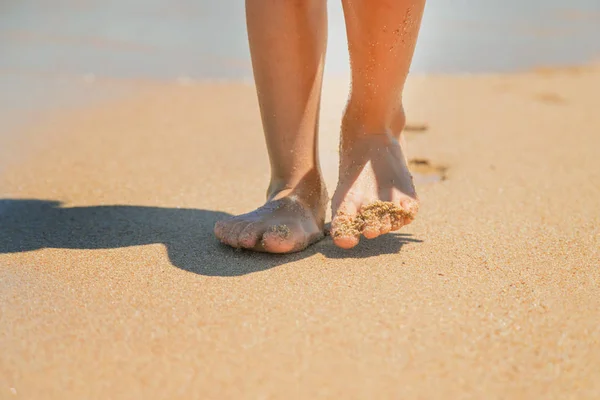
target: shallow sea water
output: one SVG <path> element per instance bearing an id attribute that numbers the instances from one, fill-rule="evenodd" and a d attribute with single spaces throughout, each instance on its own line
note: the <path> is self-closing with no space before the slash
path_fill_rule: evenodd
<path id="1" fill-rule="evenodd" d="M 174 79 L 184 76 L 194 79 L 251 79 L 251 72 L 245 27 L 243 0 L 202 1 L 196 0 L 161 1 L 157 0 L 99 0 L 79 1 L 5 0 L 0 3 L 0 71 L 15 71 L 58 72 L 69 74 L 93 74 L 97 76 Z M 413 67 L 416 72 L 480 72 L 517 70 L 539 65 L 557 65 L 587 62 L 600 54 L 600 0 L 572 0 L 568 2 L 552 0 L 428 0 Z M 329 1 L 329 42 L 326 72 L 334 75 L 347 73 L 348 65 L 342 9 L 339 1 Z"/>

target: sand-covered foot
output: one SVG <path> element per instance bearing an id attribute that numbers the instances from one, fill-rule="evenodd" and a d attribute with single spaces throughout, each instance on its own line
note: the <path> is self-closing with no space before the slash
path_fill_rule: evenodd
<path id="1" fill-rule="evenodd" d="M 215 236 L 223 243 L 236 248 L 243 248 L 261 252 L 280 253 L 287 253 L 299 251 L 323 238 L 323 229 L 326 204 L 328 200 L 326 192 L 320 184 L 304 191 L 305 195 L 300 190 L 283 190 L 271 196 L 265 205 L 249 213 L 237 216 L 217 222 L 214 229 Z"/>
<path id="2" fill-rule="evenodd" d="M 396 138 L 388 134 L 343 135 L 340 150 L 340 173 L 338 185 L 332 200 L 332 215 L 331 234 L 336 245 L 348 249 L 357 245 L 361 235 L 369 239 L 397 230 L 413 221 L 418 210 L 418 201 L 413 182 L 401 144 Z"/>

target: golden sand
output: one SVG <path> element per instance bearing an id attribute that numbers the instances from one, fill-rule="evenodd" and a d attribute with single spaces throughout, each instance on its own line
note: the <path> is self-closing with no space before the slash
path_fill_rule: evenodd
<path id="1" fill-rule="evenodd" d="M 216 219 L 248 211 L 262 203 L 269 173 L 254 88 L 243 84 L 127 84 L 130 97 L 64 110 L 33 122 L 21 135 L 20 156 L 0 168 L 0 398 L 75 399 L 279 398 L 283 399 L 354 398 L 450 399 L 469 398 L 501 399 L 600 398 L 600 119 L 598 108 L 599 69 L 588 67 L 576 71 L 545 71 L 516 75 L 411 77 L 405 98 L 409 121 L 426 121 L 428 130 L 407 136 L 409 157 L 448 167 L 445 180 L 417 187 L 422 205 L 417 219 L 398 233 L 364 241 L 348 252 L 334 247 L 330 237 L 299 253 L 278 256 L 235 251 L 219 243 L 211 233 Z M 347 82 L 326 81 L 321 122 L 323 169 L 331 191 L 335 182 L 338 122 L 346 98 Z"/>
<path id="2" fill-rule="evenodd" d="M 356 236 L 361 234 L 366 226 L 380 228 L 380 224 L 384 217 L 389 216 L 392 227 L 399 227 L 407 224 L 415 218 L 416 210 L 407 210 L 392 202 L 377 201 L 362 207 L 356 216 L 351 216 L 340 213 L 341 218 L 336 221 L 332 236 L 337 237 Z"/>

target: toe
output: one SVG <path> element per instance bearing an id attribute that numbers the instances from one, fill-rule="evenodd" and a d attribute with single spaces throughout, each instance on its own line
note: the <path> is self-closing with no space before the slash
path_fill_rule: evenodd
<path id="1" fill-rule="evenodd" d="M 408 198 L 401 201 L 399 207 L 395 211 L 391 213 L 391 230 L 395 231 L 406 225 L 411 223 L 415 217 L 418 211 L 419 205 L 417 200 L 410 198 Z"/>
<path id="2" fill-rule="evenodd" d="M 263 235 L 261 243 L 265 251 L 273 253 L 287 253 L 293 251 L 299 250 L 305 247 L 305 236 L 301 229 L 294 229 L 285 224 L 271 226 Z"/>
<path id="3" fill-rule="evenodd" d="M 231 217 L 230 219 L 221 220 L 216 223 L 214 227 L 214 233 L 215 235 L 220 241 L 225 242 L 226 235 L 229 229 L 232 222 L 232 221 Z"/>
<path id="4" fill-rule="evenodd" d="M 339 247 L 345 249 L 350 249 L 356 246 L 359 242 L 359 238 L 356 236 L 339 236 L 333 238 L 334 244 Z"/>
<path id="5" fill-rule="evenodd" d="M 362 226 L 359 226 L 359 222 L 355 215 L 350 215 L 340 212 L 339 212 L 332 221 L 331 226 L 331 235 L 336 246 L 346 249 L 352 248 L 358 244 Z"/>
<path id="6" fill-rule="evenodd" d="M 401 215 L 394 215 L 391 219 L 391 231 L 396 231 L 400 229 L 401 227 L 405 225 L 405 220 L 404 216 L 400 214 Z"/>
<path id="7" fill-rule="evenodd" d="M 334 212 L 335 217 L 332 219 L 330 233 L 336 246 L 345 249 L 349 249 L 355 247 L 359 242 L 360 234 L 363 227 L 362 220 L 358 221 L 357 217 L 358 211 L 356 205 L 352 202 L 346 202 L 341 204 L 338 210 Z"/>
<path id="8" fill-rule="evenodd" d="M 368 239 L 372 239 L 378 237 L 380 234 L 380 230 L 381 230 L 379 221 L 378 221 L 372 220 L 374 221 L 368 221 L 363 229 L 362 234 Z"/>
<path id="9" fill-rule="evenodd" d="M 419 202 L 416 200 L 412 198 L 407 198 L 409 199 L 404 199 L 401 203 L 402 208 L 406 211 L 407 215 L 412 219 L 415 217 L 418 212 L 419 208 Z"/>
<path id="10" fill-rule="evenodd" d="M 239 238 L 240 234 L 249 223 L 248 221 L 239 221 L 233 225 L 226 235 L 226 243 L 233 247 L 237 248 L 240 247 L 239 242 Z"/>
<path id="11" fill-rule="evenodd" d="M 239 246 L 245 248 L 250 249 L 256 247 L 266 229 L 258 222 L 254 222 L 247 225 L 240 233 L 238 237 L 238 242 Z"/>
<path id="12" fill-rule="evenodd" d="M 364 220 L 363 226 L 361 232 L 367 239 L 372 239 L 377 237 L 380 235 L 381 227 L 381 217 L 383 212 L 373 212 L 373 210 L 377 211 L 377 208 L 370 209 L 371 206 L 375 206 L 377 203 L 371 203 L 371 204 L 361 208 L 360 213 L 360 217 Z"/>
<path id="13" fill-rule="evenodd" d="M 402 225 L 407 225 L 411 223 L 414 219 L 419 209 L 419 204 L 417 200 L 410 198 L 402 201 L 401 206 L 405 213 Z"/>
<path id="14" fill-rule="evenodd" d="M 391 231 L 392 227 L 391 222 L 391 218 L 389 214 L 385 214 L 381 219 L 380 230 L 379 234 L 380 233 L 381 235 L 386 234 Z"/>

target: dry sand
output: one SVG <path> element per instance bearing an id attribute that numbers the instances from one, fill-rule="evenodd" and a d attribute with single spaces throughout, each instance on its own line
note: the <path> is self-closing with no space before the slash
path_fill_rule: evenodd
<path id="1" fill-rule="evenodd" d="M 65 399 L 287 398 L 518 399 L 600 399 L 600 156 L 599 67 L 558 70 L 547 69 L 516 75 L 412 77 L 408 85 L 407 110 L 411 124 L 428 126 L 407 134 L 409 156 L 419 168 L 446 174 L 444 181 L 420 184 L 421 210 L 415 222 L 400 232 L 362 243 L 350 252 L 335 248 L 329 237 L 302 253 L 285 256 L 252 254 L 223 247 L 212 236 L 212 226 L 219 217 L 251 210 L 263 201 L 268 169 L 253 86 L 241 84 L 175 84 L 97 82 L 93 85 L 127 85 L 130 96 L 55 112 L 31 124 L 9 151 L 17 156 L 0 173 L 0 398 Z M 338 122 L 346 95 L 346 82 L 326 82 L 321 126 L 323 166 L 330 186 L 335 182 Z"/>

